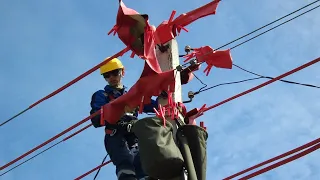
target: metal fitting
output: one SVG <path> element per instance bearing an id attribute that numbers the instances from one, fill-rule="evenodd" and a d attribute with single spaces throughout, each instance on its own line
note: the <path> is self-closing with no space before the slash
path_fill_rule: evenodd
<path id="1" fill-rule="evenodd" d="M 177 71 L 182 71 L 183 69 L 184 68 L 180 65 L 179 65 L 176 67 Z"/>
<path id="2" fill-rule="evenodd" d="M 195 93 L 191 91 L 190 92 L 189 90 L 188 95 L 189 100 L 185 101 L 182 102 L 184 103 L 188 103 L 192 102 L 193 97 L 194 99 Z"/>
<path id="3" fill-rule="evenodd" d="M 192 65 L 196 65 L 197 64 L 197 60 L 196 59 L 192 59 L 192 60 L 188 62 Z"/>
<path id="4" fill-rule="evenodd" d="M 185 51 L 187 54 L 192 50 L 194 50 L 188 45 L 186 46 L 185 47 Z"/>
<path id="5" fill-rule="evenodd" d="M 189 91 L 188 93 L 188 97 L 191 99 L 193 99 L 195 95 L 193 91 Z"/>

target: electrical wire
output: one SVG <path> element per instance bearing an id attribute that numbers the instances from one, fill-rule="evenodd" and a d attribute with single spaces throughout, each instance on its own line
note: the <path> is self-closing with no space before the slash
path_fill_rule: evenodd
<path id="1" fill-rule="evenodd" d="M 243 80 L 230 82 L 218 84 L 204 89 L 204 87 L 200 88 L 199 90 L 194 93 L 194 95 L 196 95 L 200 93 L 217 87 L 225 85 L 236 84 L 249 81 L 261 79 L 265 78 L 269 79 L 273 79 L 272 77 L 264 76 L 262 76 L 258 74 L 251 72 L 255 75 L 259 77 L 246 79 Z M 307 84 L 296 82 L 285 80 L 278 80 L 287 83 L 299 85 L 304 86 L 316 88 L 320 88 L 320 87 L 315 85 Z M 200 79 L 195 76 L 200 82 L 202 82 L 201 79 Z M 240 67 L 239 67 L 239 68 L 243 69 Z M 251 73 L 250 71 L 247 72 L 249 72 Z M 247 71 L 246 69 L 245 71 Z"/>
<path id="2" fill-rule="evenodd" d="M 234 84 L 240 83 L 248 81 L 250 81 L 260 79 L 263 77 L 258 77 L 256 78 L 252 78 L 243 80 L 230 82 L 218 84 L 202 90 L 197 91 L 195 94 L 198 94 L 205 91 L 215 88 L 219 86 Z"/>
<path id="3" fill-rule="evenodd" d="M 17 117 L 31 109 L 44 101 L 52 97 L 61 92 L 70 86 L 79 81 L 90 74 L 96 70 L 101 66 L 112 60 L 114 58 L 121 56 L 128 51 L 129 51 L 129 47 L 127 47 L 125 48 L 114 55 L 106 59 L 100 63 L 82 74 L 76 78 L 59 88 L 48 95 L 46 96 L 34 103 L 24 110 L 17 114 L 5 121 L 0 124 L 0 127 L 16 118 Z"/>
<path id="4" fill-rule="evenodd" d="M 18 167 L 27 162 L 38 156 L 43 153 L 57 145 L 61 143 L 62 142 L 64 141 L 62 140 L 58 142 L 47 148 L 33 156 L 17 165 L 1 174 L 0 175 L 1 176 L 2 176 Z"/>
<path id="5" fill-rule="evenodd" d="M 266 33 L 297 18 L 315 9 L 320 7 L 320 5 L 318 5 L 288 20 L 259 34 L 251 38 L 232 47 L 229 49 L 233 49 L 242 45 Z M 268 26 L 278 21 L 295 13 L 315 3 L 320 1 L 320 0 L 317 0 L 303 7 L 284 16 L 274 21 L 255 30 L 243 36 L 239 37 L 239 38 L 224 45 L 216 49 L 217 50 L 241 39 L 251 34 Z M 265 76 L 247 70 L 233 63 L 233 65 L 242 70 L 257 76 L 261 78 L 273 79 L 273 77 Z M 296 82 L 285 80 L 278 80 L 282 82 L 288 83 L 305 86 L 309 87 L 320 88 L 319 86 L 308 84 Z M 220 84 L 214 86 L 209 89 L 222 85 L 238 83 L 250 80 L 254 80 L 256 78 L 252 78 L 254 79 L 251 79 L 240 81 L 233 82 Z M 209 52 L 203 55 L 204 56 L 213 52 Z M 200 89 L 198 92 L 202 92 Z M 201 62 L 200 64 L 204 63 L 205 62 Z M 185 65 L 189 63 L 184 64 Z"/>
<path id="6" fill-rule="evenodd" d="M 110 159 L 109 161 L 105 162 L 102 164 L 94 168 L 82 175 L 74 179 L 75 180 L 79 180 L 88 175 L 100 168 L 112 162 Z"/>
<path id="7" fill-rule="evenodd" d="M 312 85 L 313 84 L 308 84 L 296 82 L 285 80 L 280 80 L 282 79 L 278 80 L 286 83 L 289 83 L 299 85 L 310 87 L 316 88 L 320 88 L 320 86 Z M 244 71 L 259 77 L 262 78 L 273 79 L 273 77 L 265 76 L 261 75 L 245 69 L 235 64 L 232 64 L 236 67 Z"/>
<path id="8" fill-rule="evenodd" d="M 17 165 L 0 175 L 1 176 L 9 172 L 25 163 L 31 160 L 45 152 L 61 143 L 62 142 L 66 141 L 76 135 L 88 128 L 92 126 L 92 124 L 89 124 L 87 125 L 70 135 L 66 137 L 60 141 L 54 144 L 40 152 L 24 161 Z"/>
<path id="9" fill-rule="evenodd" d="M 101 113 L 100 109 L 99 111 L 96 112 L 87 117 L 75 124 L 61 132 L 48 140 L 37 146 L 25 153 L 15 159 L 4 165 L 0 167 L 0 171 L 6 168 L 20 160 L 25 157 L 39 149 L 50 143 L 68 132 L 86 122 L 97 115 Z M 82 131 L 82 129 L 64 139 L 65 140 L 69 139 L 70 138 Z"/>
<path id="10" fill-rule="evenodd" d="M 91 127 L 92 124 L 90 124 L 86 125 L 86 126 L 82 128 L 70 135 L 58 142 L 54 144 L 40 152 L 24 161 L 17 165 L 0 175 L 1 176 L 9 172 L 25 163 L 40 155 L 45 152 L 54 147 L 62 142 L 63 142 L 78 134 L 88 128 Z"/>
<path id="11" fill-rule="evenodd" d="M 303 15 L 316 9 L 320 7 L 320 5 L 317 6 L 312 8 L 292 18 L 286 21 L 279 24 L 278 25 L 267 30 L 249 39 L 234 46 L 229 49 L 233 49 L 246 43 L 266 33 L 270 31 L 287 23 Z M 315 2 L 320 1 L 318 0 Z"/>
<path id="12" fill-rule="evenodd" d="M 272 79 L 266 82 L 252 88 L 248 90 L 231 97 L 211 106 L 206 108 L 203 112 L 205 112 L 209 110 L 217 107 L 230 101 L 238 98 L 242 96 L 252 92 L 263 87 L 272 83 L 287 76 L 295 73 L 307 67 L 317 63 L 320 61 L 320 57 L 318 58 L 313 60 L 294 69 Z"/>
<path id="13" fill-rule="evenodd" d="M 283 19 L 300 11 L 320 1 L 320 0 L 316 0 L 316 1 L 310 3 L 296 10 L 269 23 L 254 30 L 238 38 L 223 45 L 215 49 L 215 51 L 223 48 L 224 47 L 242 39 L 252 34 L 269 26 Z M 315 9 L 319 7 L 320 5 L 317 6 L 296 16 L 278 25 L 263 32 L 247 40 L 232 47 L 229 49 L 233 49 L 250 41 L 272 30 L 295 19 Z M 183 67 L 184 67 L 189 63 L 187 63 L 180 65 Z M 209 53 L 202 55 L 204 56 L 213 52 L 207 52 Z"/>
<path id="14" fill-rule="evenodd" d="M 192 73 L 197 80 L 202 84 L 204 85 L 204 86 L 200 88 L 197 92 L 201 92 L 201 90 L 207 87 L 207 83 L 206 85 L 200 78 L 196 76 L 194 72 L 192 72 Z"/>
<path id="15" fill-rule="evenodd" d="M 96 174 L 95 175 L 94 179 L 92 180 L 95 180 L 97 177 L 101 169 L 101 168 L 100 166 Z M 101 164 L 102 165 L 103 165 L 105 161 L 109 154 L 107 154 L 103 159 L 103 160 Z"/>
<path id="16" fill-rule="evenodd" d="M 300 11 L 320 1 L 320 0 L 316 0 L 316 1 L 310 3 L 290 13 L 275 20 L 259 28 L 255 29 L 255 30 L 240 37 L 221 46 L 215 49 L 217 50 L 222 49 L 224 47 L 244 38 L 254 33 L 271 25 L 291 15 L 295 14 L 295 13 Z"/>
<path id="17" fill-rule="evenodd" d="M 253 37 L 237 45 L 232 47 L 231 49 L 238 47 L 241 45 L 245 44 L 247 42 L 254 39 L 259 36 L 268 32 L 286 23 L 296 18 L 313 10 L 319 7 L 320 7 L 320 5 L 317 6 L 295 17 L 280 24 L 268 30 Z M 40 153 L 39 153 L 33 157 L 22 163 L 22 164 L 37 156 L 43 152 L 44 152 L 57 145 L 63 141 L 61 141 L 51 146 Z M 261 76 L 263 77 L 255 78 L 254 78 L 250 80 L 262 78 L 268 78 L 273 80 L 267 82 L 271 82 L 269 84 L 281 78 L 277 78 L 277 79 L 271 77 L 265 76 Z M 318 86 L 311 85 L 305 84 L 297 83 L 290 81 L 286 81 L 285 79 L 285 82 L 303 85 L 319 88 Z M 30 108 L 31 108 L 42 102 L 41 100 L 37 102 L 29 107 Z M 247 81 L 250 79 L 246 79 L 248 80 L 244 80 L 236 82 L 230 82 L 233 83 L 237 83 Z M 201 92 L 205 91 L 214 87 L 209 87 L 211 88 L 203 89 L 202 88 Z M 23 111 L 21 112 L 24 113 L 27 109 Z M 43 145 L 47 144 L 48 140 L 46 143 L 42 144 Z M 2 169 L 5 167 L 3 166 L 0 168 Z M 313 2 L 314 3 L 319 1 L 320 0 Z M 201 81 L 200 79 L 199 79 L 195 76 L 197 79 Z M 9 121 L 5 121 L 6 124 Z M 3 122 L 0 126 L 1 126 L 4 124 Z M 13 168 L 13 169 L 19 166 L 19 165 Z M 229 83 L 223 83 L 226 84 L 231 84 Z M 319 58 L 316 60 L 319 61 Z M 31 154 L 31 151 L 27 152 L 29 153 L 30 152 Z M 210 109 L 212 108 L 214 107 L 210 107 Z M 16 117 L 18 116 L 14 116 L 14 118 Z M 77 123 L 77 125 L 81 125 L 79 124 Z M 263 84 L 267 85 L 266 83 Z M 42 99 L 45 100 L 46 98 Z M 13 118 L 9 119 L 12 120 Z M 217 86 L 218 85 L 214 86 L 217 87 Z M 87 120 L 87 119 L 88 118 L 84 119 Z M 83 123 L 83 122 L 84 121 L 80 122 Z M 63 134 L 65 132 L 64 130 Z M 287 72 L 286 74 L 288 75 Z M 48 97 L 49 98 L 52 96 Z M 60 136 L 61 132 L 59 135 Z M 310 4 L 312 4 L 311 2 Z M 289 16 L 288 14 L 287 16 Z M 20 115 L 19 113 L 18 115 Z M 12 163 L 11 161 L 10 163 Z"/>
<path id="18" fill-rule="evenodd" d="M 193 94 L 195 95 L 208 90 L 221 86 L 226 85 L 241 83 L 243 82 L 255 80 L 262 79 L 262 78 L 273 79 L 272 77 L 264 76 L 257 75 L 260 77 L 254 78 L 245 79 L 243 80 L 230 82 L 218 84 L 204 89 L 202 88 Z M 285 80 L 277 80 L 280 81 L 287 83 L 299 85 L 304 86 L 316 88 L 320 88 L 320 86 L 313 85 L 309 84 L 307 84 L 296 82 Z"/>
<path id="19" fill-rule="evenodd" d="M 277 161 L 288 156 L 296 153 L 305 149 L 311 148 L 312 147 L 318 144 L 319 146 L 320 142 L 320 138 L 318 138 L 308 143 L 291 150 L 287 152 L 277 156 L 265 161 L 251 167 L 239 172 L 225 178 L 222 180 L 227 180 L 232 179 L 238 176 L 253 170 L 258 168 L 262 166 L 264 166 L 272 162 Z"/>

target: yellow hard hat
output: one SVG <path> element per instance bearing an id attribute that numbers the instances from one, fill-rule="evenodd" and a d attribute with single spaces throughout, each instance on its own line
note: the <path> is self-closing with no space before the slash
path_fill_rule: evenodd
<path id="1" fill-rule="evenodd" d="M 105 64 L 100 67 L 100 74 L 103 74 L 110 71 L 117 69 L 124 69 L 124 67 L 119 59 L 115 58 L 111 60 Z M 107 59 L 110 57 L 106 58 Z"/>

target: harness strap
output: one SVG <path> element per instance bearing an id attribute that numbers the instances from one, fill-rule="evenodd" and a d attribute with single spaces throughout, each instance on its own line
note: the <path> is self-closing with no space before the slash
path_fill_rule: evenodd
<path id="1" fill-rule="evenodd" d="M 109 102 L 113 101 L 115 98 L 112 94 L 109 94 L 105 92 L 104 93 L 103 92 L 104 96 L 109 98 Z M 108 134 L 112 134 L 114 131 L 114 129 L 108 129 L 106 126 L 105 131 L 105 133 Z"/>
<path id="2" fill-rule="evenodd" d="M 111 94 L 109 94 L 105 92 L 103 94 L 106 96 L 104 97 L 108 97 L 110 101 L 110 102 L 114 100 L 116 98 Z"/>
<path id="3" fill-rule="evenodd" d="M 111 128 L 110 125 L 108 129 L 106 125 L 105 132 L 107 134 L 115 134 L 116 133 L 116 129 L 111 125 Z M 106 96 L 104 97 L 108 97 L 110 102 L 116 99 L 114 96 L 114 95 L 106 93 L 107 92 L 102 93 Z M 133 115 L 133 113 L 124 113 L 128 115 Z"/>

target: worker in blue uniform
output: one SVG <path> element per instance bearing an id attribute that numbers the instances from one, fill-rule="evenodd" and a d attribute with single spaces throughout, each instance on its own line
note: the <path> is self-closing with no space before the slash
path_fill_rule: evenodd
<path id="1" fill-rule="evenodd" d="M 124 111 L 126 112 L 120 119 L 117 125 L 111 125 L 106 122 L 105 129 L 105 137 L 104 142 L 106 150 L 109 155 L 111 160 L 116 167 L 116 173 L 118 180 L 143 180 L 146 176 L 141 167 L 140 158 L 138 150 L 137 137 L 132 133 L 128 131 L 128 126 L 132 120 L 137 120 L 138 112 L 137 114 L 137 109 L 131 109 L 126 107 Z M 126 88 L 121 81 L 123 77 L 124 73 L 124 66 L 118 58 L 115 58 L 110 61 L 104 65 L 100 67 L 100 72 L 108 84 L 104 88 L 104 90 L 99 90 L 95 92 L 92 96 L 91 103 L 91 108 L 90 115 L 101 109 L 99 108 L 104 105 L 126 93 L 127 92 Z M 158 106 L 156 100 L 151 100 L 151 104 L 144 106 L 144 112 L 154 112 L 153 108 Z M 100 114 L 91 119 L 92 124 L 96 128 L 101 127 L 100 122 Z"/>

